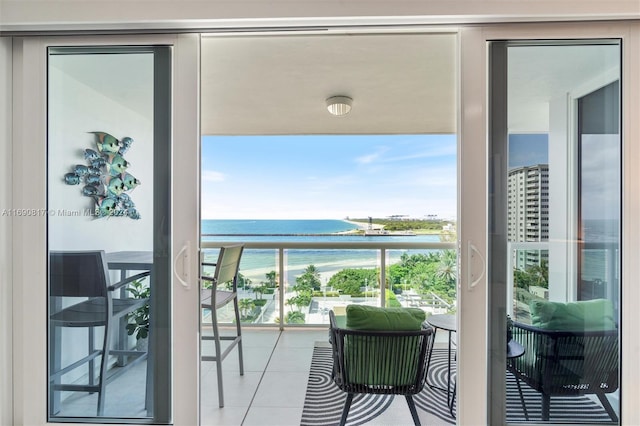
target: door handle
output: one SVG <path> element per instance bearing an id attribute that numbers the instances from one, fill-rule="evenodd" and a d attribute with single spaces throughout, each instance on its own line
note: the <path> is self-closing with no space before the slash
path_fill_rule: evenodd
<path id="1" fill-rule="evenodd" d="M 189 261 L 190 245 L 190 241 L 187 241 L 185 244 L 177 254 L 174 260 L 174 269 L 173 267 L 174 274 L 179 283 L 187 290 L 191 288 L 189 281 Z M 181 269 L 182 277 L 178 272 L 177 263 L 182 258 L 182 265 Z"/>
<path id="2" fill-rule="evenodd" d="M 486 272 L 486 263 L 485 259 L 480 251 L 476 248 L 474 244 L 469 240 L 467 253 L 468 257 L 467 266 L 467 280 L 468 290 L 473 290 L 481 280 L 484 276 Z M 472 269 L 474 261 L 476 254 L 481 260 L 482 270 L 479 276 L 475 277 Z"/>

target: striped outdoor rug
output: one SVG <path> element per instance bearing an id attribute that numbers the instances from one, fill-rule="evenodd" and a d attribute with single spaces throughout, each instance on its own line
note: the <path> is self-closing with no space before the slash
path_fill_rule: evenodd
<path id="1" fill-rule="evenodd" d="M 301 424 L 305 426 L 326 426 L 339 424 L 346 394 L 338 389 L 331 379 L 332 360 L 330 347 L 323 345 L 316 345 L 313 355 Z M 551 397 L 550 422 L 572 422 L 579 423 L 610 422 L 610 418 L 600 405 L 587 397 Z M 346 425 L 363 425 L 379 416 L 392 402 L 394 396 L 384 395 L 355 395 Z M 455 424 L 447 405 L 447 393 L 425 386 L 424 390 L 413 398 L 419 410 L 423 410 L 447 423 Z M 432 361 L 428 374 L 428 383 L 443 388 L 447 387 L 447 349 L 436 349 L 433 354 Z M 514 377 L 507 372 L 507 420 L 511 422 L 525 421 L 524 415 Z M 530 421 L 541 421 L 541 398 L 539 393 L 521 383 Z M 455 383 L 455 361 L 452 365 L 453 371 L 451 384 Z"/>

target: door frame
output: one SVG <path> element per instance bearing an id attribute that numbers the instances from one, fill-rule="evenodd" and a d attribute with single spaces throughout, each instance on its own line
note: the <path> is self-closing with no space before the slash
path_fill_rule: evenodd
<path id="1" fill-rule="evenodd" d="M 630 360 L 640 351 L 640 341 L 635 338 L 636 330 L 624 324 L 638 324 L 638 314 L 634 307 L 640 305 L 640 288 L 629 285 L 640 272 L 640 265 L 633 256 L 640 252 L 640 240 L 632 238 L 640 234 L 640 221 L 632 219 L 640 209 L 640 146 L 625 142 L 640 140 L 640 126 L 636 118 L 640 110 L 640 58 L 630 53 L 640 51 L 640 22 L 580 22 L 565 24 L 499 24 L 480 26 L 462 26 L 459 31 L 458 180 L 459 257 L 458 308 L 459 339 L 458 378 L 459 424 L 470 424 L 488 418 L 488 394 L 490 337 L 488 285 L 484 269 L 487 256 L 487 182 L 488 168 L 487 147 L 487 42 L 491 40 L 520 39 L 596 38 L 614 37 L 623 39 L 623 113 L 623 235 L 632 236 L 623 239 L 623 243 L 622 358 Z M 25 223 L 14 221 L 14 233 L 23 237 L 13 241 L 14 377 L 14 423 L 19 424 L 46 424 L 46 361 L 33 362 L 34 354 L 46 354 L 44 330 L 30 330 L 31 324 L 44 324 L 45 296 L 33 290 L 46 280 L 45 255 L 33 260 L 34 247 L 45 247 L 46 232 L 45 221 L 41 219 Z M 46 192 L 43 186 L 45 157 L 24 141 L 44 140 L 47 131 L 44 122 L 33 117 L 46 117 L 44 56 L 25 55 L 25 47 L 44 43 L 42 37 L 14 40 L 13 165 L 13 206 L 38 208 L 45 205 Z M 184 188 L 173 193 L 173 257 L 187 245 L 189 290 L 174 286 L 174 317 L 180 316 L 184 328 L 174 329 L 174 365 L 179 366 L 197 365 L 198 317 L 182 310 L 184 306 L 197 306 L 197 250 L 199 241 L 199 180 L 199 166 L 181 174 L 174 175 L 173 186 Z M 198 35 L 98 37 L 100 45 L 111 42 L 166 43 L 174 45 L 174 94 L 187 102 L 174 102 L 174 146 L 180 144 L 180 150 L 174 150 L 174 165 L 183 161 L 199 163 L 199 104 L 187 100 L 199 98 L 199 60 Z M 197 413 L 198 374 L 194 369 L 182 370 L 174 376 L 174 401 L 174 423 L 179 424 L 196 424 L 192 417 L 179 418 L 179 413 L 193 406 L 190 414 Z M 639 398 L 640 366 L 624 363 L 621 423 L 640 424 L 640 412 L 634 412 L 635 401 Z M 75 44 L 87 43 L 88 38 L 64 39 Z M 197 206 L 195 212 L 176 206 Z M 186 91 L 183 98 L 178 86 Z"/>
<path id="2" fill-rule="evenodd" d="M 200 134 L 199 123 L 199 36 L 195 34 L 168 35 L 64 37 L 54 36 L 15 38 L 13 42 L 13 140 L 12 207 L 44 210 L 47 205 L 47 46 L 52 45 L 78 46 L 157 45 L 171 46 L 173 54 L 171 69 L 172 81 L 171 165 L 175 173 L 171 173 L 171 231 L 171 259 L 173 263 L 171 325 L 172 346 L 171 350 L 173 410 L 172 420 L 176 424 L 197 424 L 199 363 L 193 361 L 198 359 L 198 292 L 199 198 L 199 174 L 198 170 Z M 13 232 L 21 237 L 12 240 L 13 263 L 13 424 L 35 425 L 47 424 L 47 317 L 47 253 L 46 214 L 13 221 Z M 181 207 L 195 205 L 195 210 Z M 177 284 L 181 279 L 186 285 Z M 175 369 L 180 366 L 179 375 Z"/>
<path id="3" fill-rule="evenodd" d="M 475 404 L 479 396 L 491 394 L 492 386 L 504 377 L 504 371 L 497 366 L 492 370 L 490 359 L 498 356 L 497 349 L 504 346 L 503 332 L 504 326 L 496 318 L 502 318 L 494 307 L 486 275 L 471 289 L 468 277 L 474 276 L 479 267 L 469 252 L 469 242 L 478 247 L 487 264 L 491 264 L 487 246 L 487 237 L 491 227 L 488 211 L 489 190 L 486 179 L 491 170 L 488 152 L 489 125 L 488 120 L 489 67 L 488 58 L 490 41 L 507 40 L 595 39 L 612 38 L 622 39 L 622 141 L 622 236 L 622 247 L 621 328 L 621 370 L 625 373 L 620 375 L 621 403 L 620 424 L 640 424 L 640 412 L 635 408 L 640 397 L 640 367 L 631 361 L 640 350 L 640 342 L 633 324 L 639 324 L 637 307 L 640 303 L 640 289 L 632 284 L 640 272 L 636 257 L 640 250 L 640 221 L 636 218 L 640 207 L 640 171 L 637 166 L 640 159 L 640 148 L 636 142 L 640 137 L 640 128 L 637 118 L 640 113 L 640 61 L 637 54 L 640 49 L 640 21 L 624 22 L 598 22 L 505 24 L 465 28 L 461 31 L 461 140 L 459 192 L 460 204 L 461 278 L 459 282 L 459 322 L 460 326 L 458 368 L 458 398 L 460 409 L 459 424 L 472 424 L 482 417 L 490 424 L 503 424 L 504 419 L 498 406 L 490 407 L 491 397 L 487 397 L 484 416 L 471 417 L 475 411 L 478 416 L 483 407 L 478 406 L 476 410 L 467 410 L 468 404 Z"/>

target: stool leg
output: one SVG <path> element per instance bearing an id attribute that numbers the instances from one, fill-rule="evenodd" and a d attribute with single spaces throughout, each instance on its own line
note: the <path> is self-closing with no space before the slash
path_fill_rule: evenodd
<path id="1" fill-rule="evenodd" d="M 243 356 L 242 344 L 241 327 L 240 316 L 239 312 L 238 299 L 237 293 L 233 300 L 235 312 L 236 324 L 236 333 L 238 340 L 237 346 L 239 359 L 239 364 L 240 376 L 244 375 Z"/>
<path id="2" fill-rule="evenodd" d="M 213 333 L 214 335 L 215 357 L 217 372 L 219 403 L 220 408 L 224 407 L 223 383 L 222 370 L 222 360 L 221 353 L 220 336 L 218 326 L 217 313 L 215 309 L 212 309 L 211 313 Z"/>

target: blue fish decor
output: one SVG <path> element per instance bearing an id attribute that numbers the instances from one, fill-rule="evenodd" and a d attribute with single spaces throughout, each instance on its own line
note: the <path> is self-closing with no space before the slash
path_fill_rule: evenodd
<path id="1" fill-rule="evenodd" d="M 88 164 L 76 164 L 71 166 L 72 171 L 64 175 L 64 182 L 68 185 L 80 185 L 82 195 L 93 199 L 95 206 L 95 217 L 100 218 L 114 216 L 126 217 L 136 220 L 142 217 L 128 193 L 142 183 L 127 170 L 132 165 L 124 158 L 124 154 L 132 147 L 134 140 L 130 137 L 124 137 L 120 140 L 105 132 L 88 132 L 95 136 L 95 149 L 87 148 L 81 153 Z"/>

